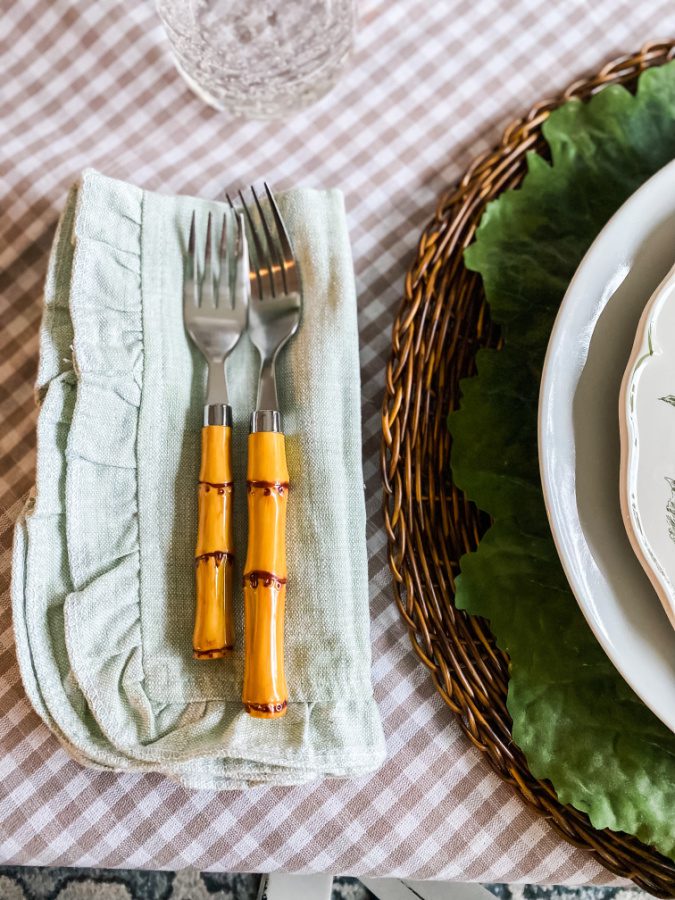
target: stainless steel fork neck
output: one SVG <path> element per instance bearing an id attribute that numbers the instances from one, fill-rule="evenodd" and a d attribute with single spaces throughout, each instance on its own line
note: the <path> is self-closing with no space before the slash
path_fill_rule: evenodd
<path id="1" fill-rule="evenodd" d="M 262 358 L 259 377 L 256 410 L 252 413 L 250 421 L 250 432 L 278 432 L 282 431 L 281 416 L 278 410 L 278 400 L 275 371 L 276 354 L 269 358 Z"/>
<path id="2" fill-rule="evenodd" d="M 207 372 L 207 389 L 205 401 L 207 405 L 226 405 L 228 402 L 228 394 L 224 360 L 222 356 L 207 356 L 208 369 Z"/>
<path id="3" fill-rule="evenodd" d="M 276 381 L 275 367 L 276 355 L 266 357 L 261 355 L 261 364 L 259 376 L 256 408 L 259 410 L 275 410 L 279 408 Z"/>

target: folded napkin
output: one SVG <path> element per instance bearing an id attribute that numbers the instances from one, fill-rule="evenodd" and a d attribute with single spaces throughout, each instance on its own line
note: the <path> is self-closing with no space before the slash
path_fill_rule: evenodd
<path id="1" fill-rule="evenodd" d="M 359 361 L 354 280 L 342 196 L 336 191 L 295 190 L 279 198 L 303 272 L 304 304 L 302 328 L 278 360 L 278 379 L 292 489 L 288 504 L 286 654 L 289 706 L 285 718 L 261 721 L 244 714 L 240 699 L 243 670 L 242 595 L 235 597 L 237 650 L 228 660 L 195 661 L 191 657 L 198 472 L 206 364 L 185 336 L 182 320 L 182 253 L 193 207 L 205 218 L 208 210 L 222 214 L 224 206 L 184 197 L 166 197 L 87 171 L 70 193 L 53 246 L 46 283 L 37 386 L 39 405 L 36 487 L 16 528 L 12 592 L 17 651 L 24 685 L 36 710 L 74 756 L 85 764 L 107 769 L 161 771 L 194 788 L 237 788 L 256 783 L 294 784 L 325 776 L 353 776 L 377 769 L 386 754 L 381 725 L 371 688 L 365 514 L 361 460 Z M 248 416 L 255 403 L 257 357 L 245 337 L 227 362 L 234 421 L 236 584 L 240 584 L 246 537 L 245 465 Z"/>

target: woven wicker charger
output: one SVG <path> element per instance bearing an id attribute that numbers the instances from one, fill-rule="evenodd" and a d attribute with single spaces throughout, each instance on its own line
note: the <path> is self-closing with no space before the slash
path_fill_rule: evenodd
<path id="1" fill-rule="evenodd" d="M 434 217 L 422 234 L 415 262 L 406 277 L 404 298 L 393 327 L 392 352 L 387 369 L 383 416 L 382 470 L 384 482 L 384 511 L 396 601 L 407 624 L 414 650 L 430 671 L 436 687 L 472 742 L 486 755 L 493 769 L 507 782 L 568 841 L 594 855 L 608 869 L 658 896 L 675 895 L 675 864 L 632 836 L 594 828 L 586 815 L 559 802 L 551 785 L 533 778 L 522 752 L 512 743 L 510 718 L 507 709 L 508 659 L 496 646 L 486 622 L 454 608 L 454 580 L 461 554 L 476 547 L 489 522 L 452 482 L 450 468 L 451 437 L 446 426 L 447 413 L 458 405 L 460 378 L 473 373 L 477 348 L 497 345 L 498 334 L 491 326 L 481 279 L 463 266 L 463 251 L 472 241 L 486 203 L 506 189 L 518 186 L 525 175 L 527 151 L 547 152 L 541 129 L 550 112 L 571 97 L 587 98 L 609 84 L 618 83 L 634 89 L 638 75 L 647 68 L 665 63 L 675 56 L 675 41 L 649 44 L 635 54 L 612 61 L 595 76 L 575 82 L 556 100 L 542 102 L 507 128 L 498 147 L 475 160 L 457 186 L 442 196 Z"/>

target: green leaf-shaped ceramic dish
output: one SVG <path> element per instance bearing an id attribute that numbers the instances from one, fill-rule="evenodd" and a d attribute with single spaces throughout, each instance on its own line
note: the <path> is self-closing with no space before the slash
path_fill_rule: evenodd
<path id="1" fill-rule="evenodd" d="M 675 67 L 671 64 L 643 73 L 635 96 L 619 86 L 609 86 L 587 103 L 571 101 L 550 115 L 543 128 L 552 161 L 533 154 L 521 189 L 506 192 L 487 207 L 475 242 L 466 252 L 466 265 L 481 274 L 493 319 L 503 327 L 504 349 L 478 351 L 476 377 L 463 381 L 461 408 L 451 415 L 453 480 L 494 520 L 475 553 L 463 556 L 455 601 L 458 606 L 488 619 L 500 645 L 511 658 L 508 708 L 513 720 L 512 737 L 525 753 L 534 776 L 552 781 L 560 800 L 588 813 L 594 827 L 626 832 L 675 859 L 675 735 L 651 712 L 617 672 L 586 622 L 569 587 L 550 532 L 539 475 L 537 452 L 537 411 L 540 378 L 551 329 L 572 276 L 596 236 L 624 201 L 655 173 L 675 157 Z M 617 420 L 617 394 L 610 402 Z"/>

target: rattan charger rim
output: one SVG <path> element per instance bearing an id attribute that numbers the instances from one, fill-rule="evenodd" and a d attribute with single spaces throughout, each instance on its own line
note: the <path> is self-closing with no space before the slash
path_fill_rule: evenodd
<path id="1" fill-rule="evenodd" d="M 559 802 L 551 785 L 532 776 L 522 752 L 513 744 L 507 707 L 508 659 L 496 646 L 487 623 L 453 607 L 454 583 L 460 554 L 475 546 L 488 523 L 451 481 L 449 464 L 451 437 L 446 426 L 447 414 L 457 401 L 459 379 L 470 373 L 478 346 L 496 346 L 499 336 L 491 325 L 479 276 L 463 268 L 462 251 L 471 242 L 485 205 L 502 191 L 518 184 L 524 175 L 526 153 L 545 148 L 541 128 L 551 111 L 572 97 L 586 99 L 610 83 L 634 87 L 640 72 L 675 58 L 675 41 L 649 43 L 637 52 L 614 59 L 593 76 L 574 81 L 559 97 L 537 103 L 525 116 L 508 125 L 498 146 L 476 158 L 457 185 L 441 196 L 434 215 L 421 235 L 415 261 L 406 275 L 403 299 L 393 326 L 391 355 L 387 366 L 382 418 L 381 468 L 384 486 L 384 513 L 395 598 L 417 655 L 429 670 L 435 686 L 473 744 L 485 754 L 492 768 L 567 841 L 589 852 L 610 871 L 661 897 L 675 895 L 675 863 L 631 836 L 594 828 L 586 815 Z"/>

